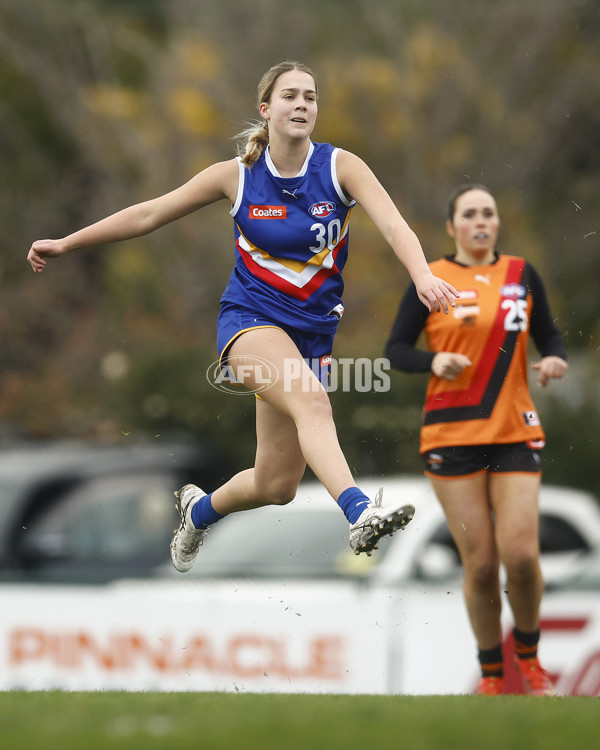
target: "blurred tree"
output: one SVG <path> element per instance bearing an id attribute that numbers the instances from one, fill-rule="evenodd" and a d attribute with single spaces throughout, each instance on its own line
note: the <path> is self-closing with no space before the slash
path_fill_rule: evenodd
<path id="1" fill-rule="evenodd" d="M 0 196 L 3 232 L 0 379 L 0 422 L 5 436 L 159 434 L 169 430 L 195 434 L 215 442 L 234 464 L 253 459 L 253 399 L 226 397 L 210 386 L 204 373 L 215 357 L 214 330 L 218 301 L 233 262 L 231 221 L 225 205 L 213 206 L 142 239 L 103 250 L 75 254 L 34 277 L 23 260 L 30 242 L 38 237 L 62 235 L 126 205 L 170 190 L 210 163 L 234 154 L 230 138 L 255 116 L 255 86 L 264 69 L 283 58 L 302 59 L 317 71 L 320 85 L 320 115 L 315 137 L 355 151 L 371 165 L 418 233 L 431 260 L 452 249 L 443 228 L 446 196 L 455 184 L 470 180 L 487 182 L 498 198 L 503 224 L 501 249 L 528 256 L 546 279 L 559 326 L 566 332 L 575 360 L 564 387 L 556 386 L 536 399 L 551 436 L 546 450 L 551 478 L 600 489 L 592 461 L 596 437 L 582 439 L 583 425 L 598 427 L 598 242 L 600 134 L 598 86 L 600 11 L 595 0 L 508 0 L 497 4 L 481 0 L 308 0 L 288 6 L 272 0 L 255 3 L 181 0 L 0 0 L 0 157 L 7 187 Z M 391 393 L 332 393 L 343 444 L 357 473 L 420 470 L 416 450 L 423 382 L 393 373 Z M 359 207 L 353 218 L 350 260 L 347 269 L 346 313 L 336 344 L 336 356 L 379 357 L 408 276 Z"/>

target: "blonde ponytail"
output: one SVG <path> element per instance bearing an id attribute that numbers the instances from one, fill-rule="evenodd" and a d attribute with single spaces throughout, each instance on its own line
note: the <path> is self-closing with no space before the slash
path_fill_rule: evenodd
<path id="1" fill-rule="evenodd" d="M 266 121 L 258 121 L 243 131 L 236 136 L 238 154 L 241 158 L 242 163 L 249 168 L 259 160 L 260 156 L 269 143 L 269 135 L 268 126 Z"/>

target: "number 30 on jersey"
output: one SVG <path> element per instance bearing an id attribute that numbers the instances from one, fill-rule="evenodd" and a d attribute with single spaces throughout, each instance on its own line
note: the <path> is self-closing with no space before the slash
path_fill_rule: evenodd
<path id="1" fill-rule="evenodd" d="M 315 240 L 316 244 L 309 247 L 310 251 L 316 254 L 320 253 L 326 246 L 330 251 L 336 246 L 340 239 L 341 231 L 341 224 L 340 220 L 336 218 L 326 224 L 320 223 L 314 223 L 309 230 L 316 232 Z"/>

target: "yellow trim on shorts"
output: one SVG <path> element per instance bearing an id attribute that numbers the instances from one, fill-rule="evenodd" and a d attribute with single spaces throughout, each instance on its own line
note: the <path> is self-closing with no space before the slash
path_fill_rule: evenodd
<path id="1" fill-rule="evenodd" d="M 274 328 L 280 330 L 284 330 L 281 326 L 266 324 L 254 326 L 240 330 L 226 344 L 219 358 L 219 368 L 222 369 L 223 365 L 226 363 L 228 351 L 239 336 L 246 332 L 263 328 Z M 263 400 L 261 396 L 257 393 L 255 393 L 255 398 L 258 399 Z M 238 384 L 243 388 L 243 384 Z"/>
<path id="2" fill-rule="evenodd" d="M 239 331 L 228 341 L 219 357 L 219 368 L 222 369 L 223 365 L 226 363 L 228 351 L 239 336 L 246 332 L 263 328 L 273 328 L 284 331 L 284 329 L 280 326 L 269 324 L 263 324 L 243 329 Z"/>

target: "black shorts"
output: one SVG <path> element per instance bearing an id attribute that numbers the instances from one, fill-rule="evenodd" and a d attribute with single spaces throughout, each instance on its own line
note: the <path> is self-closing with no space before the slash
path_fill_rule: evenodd
<path id="1" fill-rule="evenodd" d="M 491 473 L 526 473 L 541 474 L 540 446 L 533 447 L 527 442 L 518 443 L 446 447 L 430 450 L 423 454 L 423 459 L 425 463 L 425 473 L 437 477 L 459 477 L 468 476 L 484 472 Z"/>

